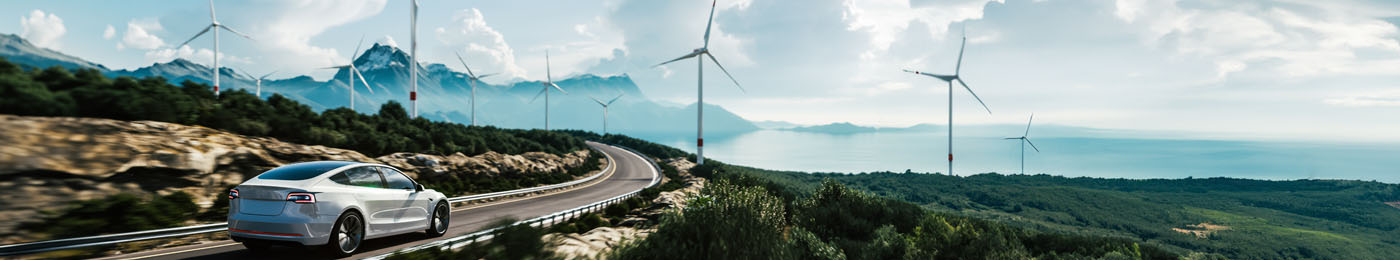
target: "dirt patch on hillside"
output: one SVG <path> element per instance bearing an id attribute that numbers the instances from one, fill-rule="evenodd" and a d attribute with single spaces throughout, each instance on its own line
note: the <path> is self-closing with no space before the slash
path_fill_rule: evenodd
<path id="1" fill-rule="evenodd" d="M 1208 222 L 1204 222 L 1199 224 L 1192 224 L 1182 228 L 1172 228 L 1173 231 L 1186 234 L 1190 234 L 1202 239 L 1207 239 L 1212 234 L 1219 231 L 1232 229 L 1228 226 L 1212 224 Z"/>

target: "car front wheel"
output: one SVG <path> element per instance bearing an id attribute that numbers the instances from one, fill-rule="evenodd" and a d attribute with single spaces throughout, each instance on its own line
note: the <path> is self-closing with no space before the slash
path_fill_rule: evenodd
<path id="1" fill-rule="evenodd" d="M 433 214 L 430 220 L 430 224 L 426 231 L 429 237 L 439 237 L 445 234 L 449 226 L 451 213 L 447 203 L 439 203 L 433 211 Z"/>

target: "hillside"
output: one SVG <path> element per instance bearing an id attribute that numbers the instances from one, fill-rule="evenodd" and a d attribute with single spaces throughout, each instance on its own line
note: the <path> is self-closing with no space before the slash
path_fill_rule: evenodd
<path id="1" fill-rule="evenodd" d="M 817 189 L 822 179 L 829 179 L 879 195 L 909 201 L 940 212 L 951 212 L 1047 230 L 1132 238 L 1150 244 L 1178 250 L 1220 254 L 1231 259 L 1278 259 L 1301 258 L 1339 259 L 1383 259 L 1400 252 L 1400 209 L 1386 204 L 1400 201 L 1400 185 L 1358 181 L 1323 180 L 1271 181 L 1223 178 L 1131 180 L 1127 179 L 1071 178 L 1043 175 L 1009 175 L 985 174 L 963 177 L 929 174 L 872 173 L 868 174 L 814 174 L 741 168 L 749 175 L 807 190 Z"/>

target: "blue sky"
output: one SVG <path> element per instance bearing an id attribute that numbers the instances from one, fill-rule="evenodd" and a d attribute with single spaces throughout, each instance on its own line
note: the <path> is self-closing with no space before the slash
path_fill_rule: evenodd
<path id="1" fill-rule="evenodd" d="M 963 27 L 969 39 L 962 75 L 995 113 L 988 116 L 962 89 L 954 93 L 955 118 L 962 123 L 1015 123 L 1036 112 L 1037 122 L 1091 127 L 1188 131 L 1220 138 L 1400 141 L 1400 17 L 1400 2 L 1352 0 L 1307 1 L 1089 0 L 930 1 L 926 0 L 719 1 L 711 50 L 749 91 L 743 94 L 707 62 L 707 103 L 719 104 L 751 120 L 782 120 L 810 124 L 847 121 L 865 125 L 901 126 L 946 120 L 947 88 L 938 80 L 899 72 L 903 68 L 937 72 L 952 72 Z M 673 103 L 695 102 L 695 63 L 681 62 L 659 68 L 649 67 L 699 47 L 710 1 L 607 0 L 603 1 L 422 1 L 420 13 L 419 38 L 420 60 L 458 67 L 452 52 L 462 52 L 477 71 L 506 73 L 494 82 L 544 78 L 544 50 L 550 50 L 555 76 L 584 73 L 630 74 L 648 96 Z M 348 60 L 356 41 L 408 43 L 407 0 L 285 1 L 215 1 L 221 22 L 258 39 L 253 41 L 222 34 L 223 65 L 258 74 L 278 69 L 282 76 L 309 74 L 323 80 L 332 72 L 314 69 Z M 21 34 L 35 43 L 123 70 L 182 57 L 208 64 L 211 40 L 199 39 L 186 48 L 175 48 L 208 23 L 207 1 L 0 1 L 0 17 L 11 17 L 11 22 L 0 22 L 0 33 Z"/>

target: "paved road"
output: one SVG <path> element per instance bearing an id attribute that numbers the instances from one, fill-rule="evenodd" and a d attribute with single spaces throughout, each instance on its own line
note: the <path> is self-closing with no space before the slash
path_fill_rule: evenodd
<path id="1" fill-rule="evenodd" d="M 659 175 L 641 156 L 619 148 L 590 142 L 589 145 L 602 151 L 616 163 L 613 174 L 608 178 L 592 185 L 563 192 L 480 205 L 472 205 L 462 208 L 454 208 L 448 234 L 440 238 L 448 238 L 481 230 L 499 219 L 507 217 L 519 220 L 528 219 L 589 204 L 643 188 Z M 282 259 L 317 259 L 326 258 L 320 248 L 275 248 L 266 255 L 255 255 L 245 249 L 241 244 L 226 240 L 218 242 L 169 248 L 114 256 L 104 259 L 260 259 L 272 257 Z M 349 259 L 356 259 L 376 255 L 432 241 L 421 232 L 366 240 L 358 253 Z"/>

